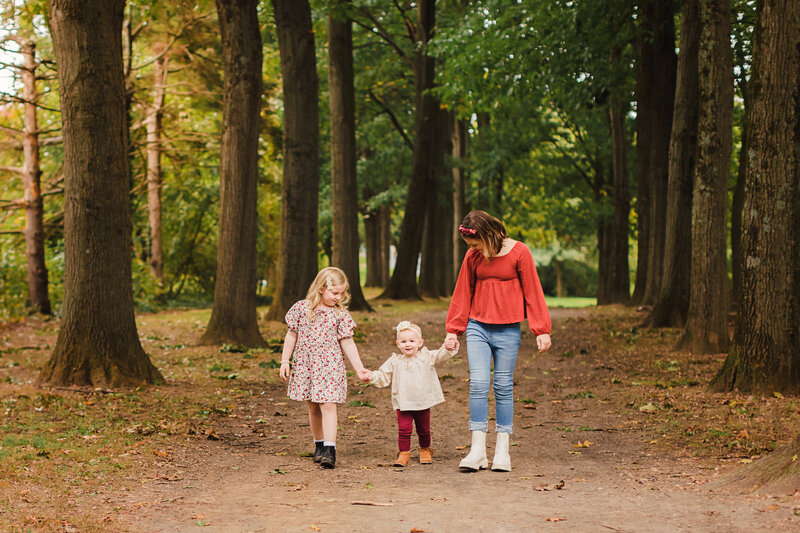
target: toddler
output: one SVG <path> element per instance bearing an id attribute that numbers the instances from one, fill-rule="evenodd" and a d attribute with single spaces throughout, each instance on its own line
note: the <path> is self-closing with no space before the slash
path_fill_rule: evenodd
<path id="1" fill-rule="evenodd" d="M 415 424 L 419 442 L 419 459 L 421 464 L 432 464 L 432 458 L 430 424 L 430 408 L 445 401 L 435 366 L 440 362 L 446 360 L 458 352 L 458 343 L 449 351 L 443 346 L 433 353 L 423 346 L 424 341 L 419 326 L 408 321 L 401 321 L 395 328 L 397 333 L 396 344 L 401 353 L 394 353 L 378 370 L 371 372 L 370 382 L 379 387 L 385 387 L 391 384 L 392 407 L 396 410 L 398 425 L 398 440 L 399 454 L 393 466 L 406 467 L 410 458 L 410 448 L 412 429 Z"/>

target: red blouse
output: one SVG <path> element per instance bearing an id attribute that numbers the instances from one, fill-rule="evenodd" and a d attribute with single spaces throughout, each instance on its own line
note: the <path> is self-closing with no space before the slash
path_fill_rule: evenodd
<path id="1" fill-rule="evenodd" d="M 494 324 L 507 324 L 520 322 L 527 317 L 530 330 L 534 335 L 549 334 L 551 330 L 551 323 L 543 292 L 530 250 L 525 244 L 518 241 L 506 255 L 494 257 L 487 262 L 478 250 L 469 250 L 465 255 L 448 311 L 446 322 L 447 333 L 464 334 L 469 318 L 485 323 Z"/>

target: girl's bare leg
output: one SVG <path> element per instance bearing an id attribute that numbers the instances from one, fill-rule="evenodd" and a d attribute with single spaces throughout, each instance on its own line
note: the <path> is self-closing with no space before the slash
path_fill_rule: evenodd
<path id="1" fill-rule="evenodd" d="M 333 403 L 325 403 L 323 404 L 317 404 L 321 412 L 321 419 L 322 433 L 324 436 L 324 440 L 330 442 L 336 442 L 338 421 L 337 414 L 337 404 Z"/>
<path id="2" fill-rule="evenodd" d="M 309 422 L 314 440 L 323 440 L 323 417 L 320 404 L 309 401 L 307 401 L 309 416 Z"/>

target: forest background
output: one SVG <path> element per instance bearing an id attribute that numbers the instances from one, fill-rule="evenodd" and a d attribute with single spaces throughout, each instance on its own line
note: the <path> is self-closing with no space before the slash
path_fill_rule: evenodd
<path id="1" fill-rule="evenodd" d="M 0 314 L 9 324 L 35 312 L 61 320 L 59 339 L 40 377 L 43 383 L 114 387 L 163 379 L 140 347 L 133 312 L 188 306 L 213 306 L 201 343 L 252 347 L 266 344 L 257 328 L 257 305 L 269 305 L 265 318 L 278 319 L 304 292 L 317 270 L 328 263 L 343 266 L 353 284 L 353 309 L 370 309 L 360 286 L 380 287 L 386 300 L 448 297 L 465 249 L 454 229 L 467 209 L 484 209 L 503 219 L 511 236 L 531 246 L 547 294 L 596 298 L 597 304 L 637 305 L 647 312 L 643 325 L 680 328 L 679 346 L 697 353 L 729 353 L 712 385 L 720 390 L 796 393 L 800 384 L 798 189 L 798 27 L 785 22 L 798 14 L 793 2 L 731 0 L 552 2 L 282 2 L 90 2 L 81 10 L 73 2 L 3 1 L 3 100 L 0 122 Z"/>

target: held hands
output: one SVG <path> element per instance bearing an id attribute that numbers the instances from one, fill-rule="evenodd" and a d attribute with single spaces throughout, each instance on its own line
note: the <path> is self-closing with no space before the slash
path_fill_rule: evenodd
<path id="1" fill-rule="evenodd" d="M 359 370 L 356 371 L 357 375 L 361 380 L 365 382 L 369 382 L 371 378 L 372 373 L 371 371 L 366 369 L 367 368 L 363 368 Z"/>
<path id="2" fill-rule="evenodd" d="M 445 338 L 444 345 L 445 349 L 449 351 L 453 351 L 459 347 L 459 343 L 457 337 L 454 333 L 448 333 Z"/>
<path id="3" fill-rule="evenodd" d="M 536 337 L 537 345 L 539 352 L 546 352 L 552 346 L 551 338 L 549 334 L 543 334 Z"/>

